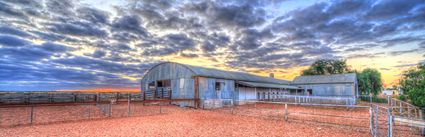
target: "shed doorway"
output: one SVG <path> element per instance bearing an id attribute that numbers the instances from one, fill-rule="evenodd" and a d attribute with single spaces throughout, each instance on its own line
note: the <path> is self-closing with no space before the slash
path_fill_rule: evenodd
<path id="1" fill-rule="evenodd" d="M 171 92 L 172 94 L 171 87 L 171 80 L 159 80 L 161 81 L 157 81 L 156 85 L 156 89 L 155 96 L 154 94 L 155 99 L 171 99 Z"/>
<path id="2" fill-rule="evenodd" d="M 312 96 L 313 94 L 313 93 L 312 89 L 307 89 L 307 94 L 308 96 Z"/>

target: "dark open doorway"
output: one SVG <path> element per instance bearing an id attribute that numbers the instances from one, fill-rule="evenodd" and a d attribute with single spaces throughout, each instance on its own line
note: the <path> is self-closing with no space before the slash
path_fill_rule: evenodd
<path id="1" fill-rule="evenodd" d="M 171 80 L 160 80 L 162 81 L 157 81 L 157 85 L 155 94 L 155 98 L 158 99 L 171 99 Z"/>
<path id="2" fill-rule="evenodd" d="M 307 94 L 308 96 L 312 96 L 313 94 L 313 93 L 312 89 L 307 89 Z"/>

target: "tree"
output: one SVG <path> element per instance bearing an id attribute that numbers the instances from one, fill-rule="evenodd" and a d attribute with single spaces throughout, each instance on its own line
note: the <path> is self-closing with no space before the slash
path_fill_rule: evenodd
<path id="1" fill-rule="evenodd" d="M 404 95 L 407 95 L 407 97 L 411 102 L 414 105 L 421 107 L 425 107 L 425 64 L 420 64 L 415 68 L 413 68 L 404 72 L 402 76 L 402 78 L 400 82 L 401 90 L 402 90 Z"/>
<path id="2" fill-rule="evenodd" d="M 313 63 L 308 69 L 304 70 L 303 69 L 302 75 L 322 75 L 337 74 L 348 73 L 352 72 L 346 63 L 346 60 L 341 60 L 325 59 L 321 59 L 323 60 L 318 60 Z"/>
<path id="3" fill-rule="evenodd" d="M 358 84 L 360 93 L 360 94 L 365 95 L 367 95 L 371 93 L 375 96 L 379 94 L 381 92 L 382 88 L 382 84 L 381 75 L 379 71 L 375 69 L 367 68 L 362 71 L 363 72 L 357 73 Z"/>

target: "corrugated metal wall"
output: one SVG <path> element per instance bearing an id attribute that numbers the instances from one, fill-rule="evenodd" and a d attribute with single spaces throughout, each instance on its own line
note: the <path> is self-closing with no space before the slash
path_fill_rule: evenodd
<path id="1" fill-rule="evenodd" d="M 199 77 L 199 86 L 200 98 L 203 99 L 233 99 L 233 95 L 235 90 L 235 84 L 234 80 L 228 80 L 211 78 Z M 216 82 L 220 82 L 222 87 L 221 90 L 217 91 L 216 90 L 215 84 Z"/>
<path id="2" fill-rule="evenodd" d="M 245 87 L 239 87 L 238 90 L 238 100 L 252 100 L 257 99 L 257 93 L 259 90 L 261 90 L 261 89 L 257 89 L 257 91 L 256 93 L 256 89 L 255 88 Z"/>
<path id="3" fill-rule="evenodd" d="M 225 105 L 233 105 L 233 100 L 235 92 L 235 84 L 234 80 L 230 80 L 211 78 L 199 77 L 199 93 L 203 108 L 217 108 L 221 107 Z M 220 90 L 216 90 L 216 82 L 219 82 L 221 87 Z"/>
<path id="4" fill-rule="evenodd" d="M 193 74 L 194 76 L 193 72 L 182 65 L 174 63 L 163 63 L 153 68 L 147 73 L 146 73 L 141 81 L 141 85 L 142 91 L 146 91 L 147 89 L 147 84 L 154 81 L 161 80 L 165 80 L 169 79 L 173 81 L 172 84 L 172 85 L 177 83 L 175 82 L 181 78 L 184 78 L 188 80 L 190 79 L 194 80 L 192 78 Z"/>
<path id="5" fill-rule="evenodd" d="M 356 92 L 355 91 L 355 85 L 354 83 L 352 84 L 315 84 L 301 85 L 297 85 L 307 89 L 312 89 L 313 93 L 313 96 L 355 96 Z"/>
<path id="6" fill-rule="evenodd" d="M 152 82 L 160 80 L 170 80 L 171 87 L 172 93 L 171 98 L 174 99 L 195 99 L 194 88 L 194 83 L 193 72 L 189 69 L 182 65 L 174 63 L 164 63 L 154 67 L 147 73 L 145 75 L 141 81 L 141 86 L 142 92 L 148 91 L 147 86 L 150 82 Z M 194 106 L 194 102 L 188 101 L 186 102 L 178 102 L 177 101 L 178 105 L 185 106 Z"/>

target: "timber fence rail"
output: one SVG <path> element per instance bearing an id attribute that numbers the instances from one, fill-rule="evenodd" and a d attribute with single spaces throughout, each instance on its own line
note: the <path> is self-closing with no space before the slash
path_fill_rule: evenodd
<path id="1" fill-rule="evenodd" d="M 423 116 L 422 111 L 419 107 L 413 105 L 407 102 L 402 101 L 394 98 L 392 98 L 389 96 L 387 97 L 388 102 L 388 106 L 391 108 L 394 115 L 403 117 L 407 118 L 416 119 L 422 119 Z"/>

